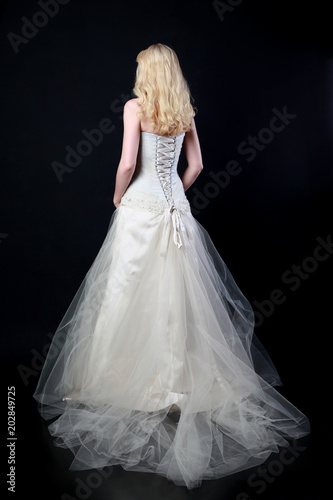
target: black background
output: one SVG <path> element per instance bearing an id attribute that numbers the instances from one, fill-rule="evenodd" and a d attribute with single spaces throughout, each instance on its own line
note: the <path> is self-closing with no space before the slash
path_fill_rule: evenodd
<path id="1" fill-rule="evenodd" d="M 222 2 L 200 1 L 147 1 L 68 0 L 53 17 L 35 16 L 43 10 L 36 0 L 10 0 L 3 4 L 1 26 L 1 218 L 0 222 L 1 308 L 1 359 L 5 374 L 2 395 L 5 413 L 7 386 L 16 385 L 18 449 L 17 498 L 23 498 L 29 483 L 38 498 L 50 497 L 57 473 L 50 473 L 48 490 L 42 490 L 42 480 L 22 478 L 33 471 L 27 465 L 34 441 L 28 429 L 37 434 L 36 443 L 48 438 L 36 416 L 32 395 L 49 341 L 102 244 L 114 208 L 112 202 L 115 176 L 121 152 L 123 103 L 132 96 L 138 52 L 153 43 L 162 42 L 176 50 L 198 111 L 196 123 L 202 149 L 204 170 L 188 193 L 195 217 L 206 228 L 245 296 L 252 302 L 258 320 L 256 332 L 278 368 L 284 385 L 281 392 L 310 418 L 313 430 L 308 448 L 296 469 L 282 474 L 260 496 L 250 487 L 249 498 L 293 499 L 298 498 L 321 499 L 328 476 L 324 469 L 332 436 L 329 427 L 325 383 L 330 374 L 331 312 L 332 229 L 333 159 L 332 150 L 333 114 L 333 55 L 328 1 L 308 4 L 300 1 L 224 1 L 230 7 L 223 13 Z M 56 175 L 53 162 L 66 163 L 67 146 L 75 150 L 85 137 L 83 130 L 92 131 L 107 117 L 114 127 L 72 170 Z M 240 170 L 223 189 L 212 183 L 212 173 L 219 174 L 232 159 L 238 162 Z M 275 110 L 294 115 L 281 131 L 266 134 Z M 26 20 L 44 24 L 14 48 L 10 38 L 21 33 Z M 44 450 L 32 456 L 36 470 L 43 471 L 54 458 Z M 258 135 L 267 143 L 260 142 L 253 161 L 241 144 Z M 236 498 L 242 486 L 231 493 L 216 489 L 195 498 Z M 142 498 L 126 492 L 126 481 L 117 493 L 111 491 L 109 498 Z M 323 240 L 329 244 L 320 251 L 323 260 L 315 259 L 315 249 Z M 179 172 L 186 167 L 186 158 L 181 157 Z M 148 475 L 147 484 L 152 489 L 155 479 Z M 280 303 L 272 304 L 272 295 L 280 297 Z M 89 498 L 102 498 L 95 489 Z M 159 493 L 151 498 L 170 498 Z M 259 303 L 267 307 L 264 314 Z"/>

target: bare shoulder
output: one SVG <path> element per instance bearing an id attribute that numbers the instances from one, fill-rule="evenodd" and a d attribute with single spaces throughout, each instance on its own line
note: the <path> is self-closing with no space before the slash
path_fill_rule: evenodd
<path id="1" fill-rule="evenodd" d="M 124 109 L 126 109 L 130 111 L 137 111 L 138 106 L 138 102 L 139 98 L 132 98 L 127 101 L 124 106 Z"/>

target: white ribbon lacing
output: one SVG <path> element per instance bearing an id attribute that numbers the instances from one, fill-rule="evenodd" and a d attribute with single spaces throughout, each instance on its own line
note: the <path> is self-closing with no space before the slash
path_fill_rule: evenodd
<path id="1" fill-rule="evenodd" d="M 181 231 L 185 232 L 185 228 L 178 210 L 172 197 L 172 171 L 175 159 L 176 151 L 176 137 L 157 136 L 156 155 L 156 167 L 162 189 L 169 206 L 168 212 L 174 228 L 173 239 L 178 248 L 181 248 L 183 243 L 181 236 Z"/>

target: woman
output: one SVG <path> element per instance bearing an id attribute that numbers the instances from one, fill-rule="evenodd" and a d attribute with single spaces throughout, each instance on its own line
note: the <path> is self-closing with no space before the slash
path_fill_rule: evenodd
<path id="1" fill-rule="evenodd" d="M 75 456 L 71 469 L 99 468 L 120 463 L 124 469 L 155 472 L 189 489 L 200 485 L 203 479 L 218 478 L 261 463 L 288 440 L 309 433 L 308 419 L 272 387 L 280 383 L 279 377 L 268 355 L 253 334 L 254 319 L 252 308 L 237 286 L 206 231 L 192 216 L 185 192 L 202 170 L 202 159 L 189 90 L 174 51 L 165 45 L 156 44 L 139 53 L 134 93 L 138 97 L 127 102 L 124 108 L 124 132 L 122 153 L 117 173 L 114 197 L 115 211 L 104 243 L 56 332 L 35 393 L 41 415 L 46 419 L 62 415 L 49 426 L 57 445 L 70 448 Z M 188 165 L 181 179 L 177 172 L 177 163 L 183 145 Z"/>

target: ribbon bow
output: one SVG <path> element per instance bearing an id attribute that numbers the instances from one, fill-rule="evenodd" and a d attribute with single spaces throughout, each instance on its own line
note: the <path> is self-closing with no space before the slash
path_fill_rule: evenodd
<path id="1" fill-rule="evenodd" d="M 180 230 L 184 233 L 185 233 L 185 228 L 178 210 L 174 205 L 171 205 L 169 212 L 171 216 L 173 227 L 174 228 L 173 239 L 178 248 L 181 248 L 183 243 L 182 242 Z"/>

